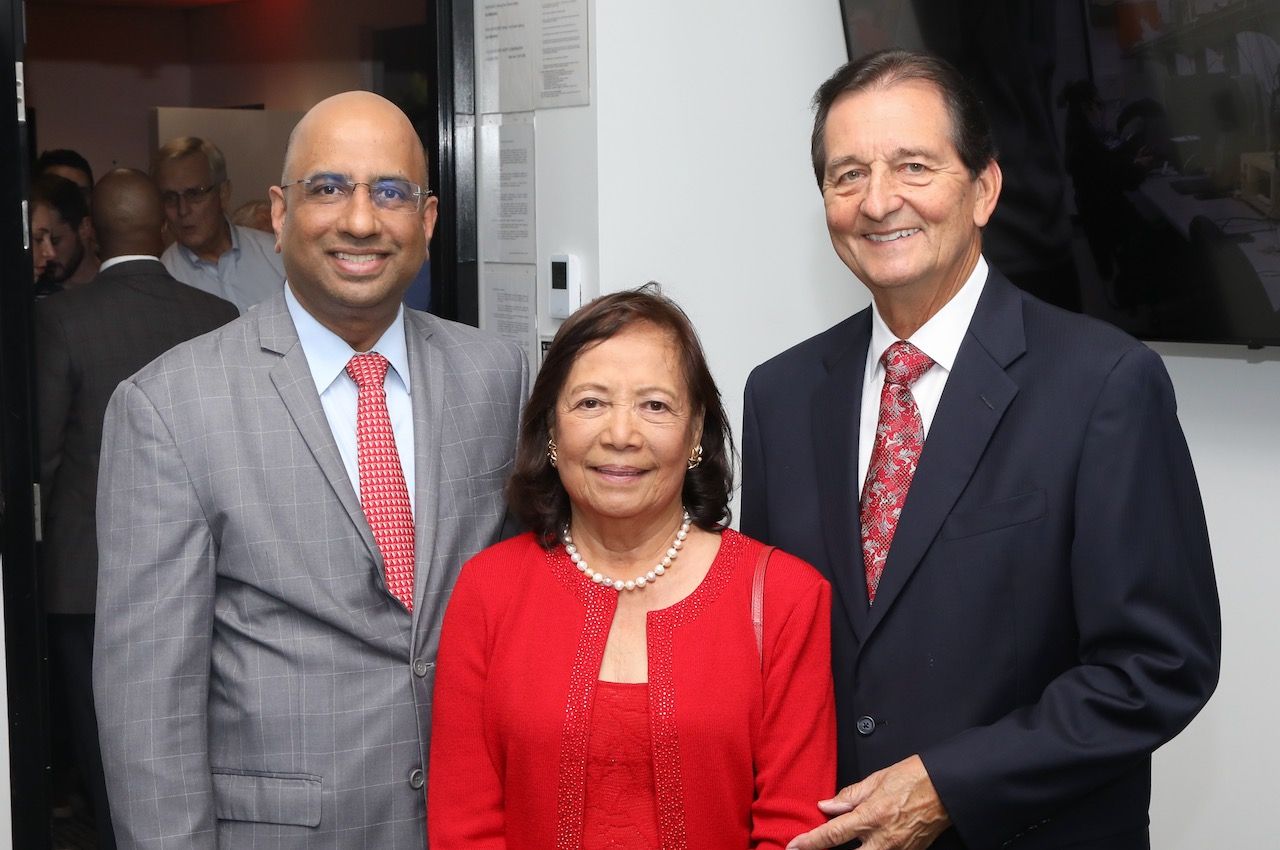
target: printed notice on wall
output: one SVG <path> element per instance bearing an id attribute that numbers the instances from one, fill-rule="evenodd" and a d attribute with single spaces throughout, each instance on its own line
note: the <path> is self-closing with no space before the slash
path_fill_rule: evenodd
<path id="1" fill-rule="evenodd" d="M 539 361 L 537 330 L 536 266 L 529 264 L 485 263 L 482 268 L 481 303 L 481 327 L 519 345 L 525 352 L 529 363 L 536 365 Z"/>
<path id="2" fill-rule="evenodd" d="M 479 111 L 483 114 L 522 112 L 538 108 L 583 105 L 589 104 L 588 26 L 587 0 L 481 0 L 477 5 L 477 25 L 480 40 Z"/>
<path id="3" fill-rule="evenodd" d="M 481 0 L 478 6 L 480 37 L 480 113 L 529 111 L 535 107 L 533 67 L 537 53 L 538 35 L 526 0 Z"/>
<path id="4" fill-rule="evenodd" d="M 485 124 L 480 127 L 478 136 L 481 168 L 480 177 L 483 259 L 487 261 L 509 263 L 536 262 L 535 228 L 534 143 L 534 126 L 526 123 Z"/>
<path id="5" fill-rule="evenodd" d="M 587 0 L 540 0 L 540 43 L 538 78 L 539 85 L 537 107 L 551 107 L 585 105 L 589 103 Z"/>

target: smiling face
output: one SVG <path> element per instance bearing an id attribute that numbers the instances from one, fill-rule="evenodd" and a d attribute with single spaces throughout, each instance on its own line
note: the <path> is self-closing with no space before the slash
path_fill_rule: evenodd
<path id="1" fill-rule="evenodd" d="M 701 438 L 702 416 L 693 410 L 673 335 L 646 322 L 628 327 L 612 337 L 583 350 L 575 361 L 556 403 L 553 435 L 558 447 L 557 469 L 576 518 L 585 516 L 595 523 L 623 520 L 654 522 L 679 521 L 682 492 L 689 456 Z"/>
<path id="2" fill-rule="evenodd" d="M 936 87 L 923 81 L 907 80 L 844 94 L 831 107 L 824 130 L 826 161 L 822 184 L 828 228 L 835 251 L 854 274 L 871 290 L 878 303 L 898 301 L 932 305 L 934 313 L 960 289 L 981 252 L 981 229 L 991 217 L 1000 188 L 999 167 L 991 161 L 975 179 L 953 146 L 947 108 Z"/>
<path id="3" fill-rule="evenodd" d="M 359 351 L 368 350 L 394 319 L 401 299 L 427 257 L 427 245 L 436 220 L 436 199 L 427 198 L 419 211 L 384 210 L 374 206 L 366 186 L 358 186 L 344 203 L 307 202 L 303 186 L 271 187 L 272 219 L 291 290 L 308 312 Z M 390 102 L 366 92 L 351 92 L 325 100 L 308 113 L 297 127 L 286 158 L 285 183 L 327 174 L 368 183 L 396 177 L 425 187 L 427 178 L 421 144 L 407 118 Z"/>

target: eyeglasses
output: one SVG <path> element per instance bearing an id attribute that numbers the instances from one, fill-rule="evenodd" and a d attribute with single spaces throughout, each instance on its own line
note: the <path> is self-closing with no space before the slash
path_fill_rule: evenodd
<path id="1" fill-rule="evenodd" d="M 180 191 L 166 191 L 161 193 L 161 200 L 165 207 L 176 207 L 182 199 L 189 205 L 194 205 L 206 199 L 211 192 L 220 185 L 222 181 L 216 181 L 208 185 L 190 188 Z"/>
<path id="2" fill-rule="evenodd" d="M 409 181 L 400 179 L 383 179 L 372 181 L 352 181 L 347 176 L 338 174 L 319 174 L 282 185 L 282 189 L 300 185 L 303 189 L 302 198 L 305 203 L 329 205 L 344 204 L 353 197 L 357 186 L 364 186 L 368 191 L 371 202 L 377 209 L 397 212 L 414 213 L 420 211 L 423 200 L 431 196 L 433 192 Z"/>

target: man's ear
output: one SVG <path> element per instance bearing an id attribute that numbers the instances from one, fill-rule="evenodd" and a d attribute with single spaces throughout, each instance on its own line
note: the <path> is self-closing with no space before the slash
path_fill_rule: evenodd
<path id="1" fill-rule="evenodd" d="M 277 253 L 281 253 L 281 241 L 286 210 L 286 205 L 283 188 L 277 186 L 273 186 L 268 189 L 271 209 L 271 221 L 276 240 L 275 249 Z"/>
<path id="2" fill-rule="evenodd" d="M 1002 172 L 997 162 L 993 159 L 984 167 L 975 180 L 976 194 L 973 214 L 975 225 L 980 228 L 985 227 L 994 212 L 1002 187 Z"/>

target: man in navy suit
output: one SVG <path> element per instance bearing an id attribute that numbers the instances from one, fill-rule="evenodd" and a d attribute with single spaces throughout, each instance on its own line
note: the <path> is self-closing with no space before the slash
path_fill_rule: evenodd
<path id="1" fill-rule="evenodd" d="M 1203 508 L 1167 374 L 1158 355 L 1112 327 L 1047 305 L 1017 289 L 982 257 L 981 232 L 996 206 L 1003 180 L 982 106 L 953 67 L 928 55 L 890 50 L 842 67 L 815 95 L 814 164 L 836 253 L 871 293 L 873 306 L 757 367 L 747 383 L 744 422 L 742 529 L 813 562 L 833 583 L 833 659 L 839 730 L 839 794 L 819 805 L 833 820 L 790 844 L 796 850 L 860 841 L 863 848 L 1081 848 L 1112 850 L 1147 847 L 1152 753 L 1193 719 L 1217 684 L 1221 622 Z"/>

